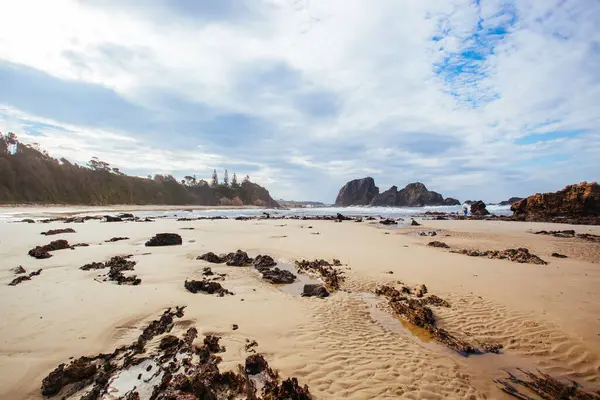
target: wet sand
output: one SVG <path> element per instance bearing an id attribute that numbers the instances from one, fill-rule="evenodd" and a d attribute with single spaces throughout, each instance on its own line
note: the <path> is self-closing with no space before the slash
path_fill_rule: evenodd
<path id="1" fill-rule="evenodd" d="M 252 220 L 178 221 L 161 219 L 151 223 L 103 223 L 91 220 L 83 224 L 44 224 L 0 223 L 0 314 L 0 399 L 40 399 L 40 382 L 54 367 L 74 357 L 112 351 L 117 346 L 133 342 L 147 322 L 159 316 L 167 306 L 187 305 L 185 316 L 175 324 L 179 328 L 195 325 L 201 334 L 217 333 L 226 347 L 222 370 L 232 369 L 245 358 L 245 339 L 258 341 L 258 349 L 283 376 L 296 376 L 317 399 L 374 399 L 507 398 L 492 380 L 506 376 L 502 369 L 539 369 L 560 378 L 571 378 L 591 388 L 600 387 L 600 244 L 580 240 L 534 235 L 530 232 L 541 230 L 575 229 L 579 233 L 600 234 L 600 227 L 531 223 L 476 221 L 420 221 L 424 225 L 410 229 L 387 228 L 375 223 L 284 220 Z M 194 258 L 204 252 L 229 252 L 244 249 L 251 257 L 267 253 L 283 264 L 299 259 L 341 259 L 347 280 L 340 291 L 325 299 L 303 298 L 293 292 L 263 281 L 254 269 L 211 264 Z M 371 295 L 378 285 L 399 282 L 412 286 L 423 283 L 435 294 L 451 302 L 452 308 L 433 308 L 440 326 L 452 333 L 473 341 L 494 341 L 504 345 L 504 353 L 463 357 L 430 339 L 423 332 L 392 316 L 384 298 Z M 143 280 L 139 286 L 121 286 L 93 279 L 105 271 L 81 271 L 80 265 L 124 254 L 134 254 L 135 274 Z M 503 260 L 469 257 L 425 245 L 439 239 L 454 248 L 495 249 L 526 247 L 549 265 L 521 264 Z M 222 297 L 190 293 L 182 286 L 186 279 L 201 279 L 203 268 L 209 266 L 217 273 L 228 273 L 221 284 L 236 295 Z M 55 251 L 50 259 L 36 260 L 26 254 L 30 248 L 58 239 L 89 243 L 90 247 Z M 148 248 L 142 244 L 159 232 L 180 233 L 185 243 L 180 246 Z M 21 264 L 28 272 L 42 268 L 42 274 L 13 287 L 6 285 L 16 276 L 9 270 Z M 78 232 L 46 237 L 39 232 L 67 226 Z M 435 230 L 438 234 L 434 239 L 409 233 Z M 123 235 L 130 239 L 106 244 L 104 240 Z M 550 257 L 553 251 L 569 256 L 565 259 Z"/>

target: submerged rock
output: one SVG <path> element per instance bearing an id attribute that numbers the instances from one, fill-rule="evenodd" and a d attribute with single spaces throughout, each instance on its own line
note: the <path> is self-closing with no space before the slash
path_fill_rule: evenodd
<path id="1" fill-rule="evenodd" d="M 306 284 L 303 288 L 302 296 L 305 297 L 318 297 L 322 298 L 327 297 L 329 296 L 329 292 L 327 290 L 324 285 L 318 284 Z"/>
<path id="2" fill-rule="evenodd" d="M 164 246 L 181 245 L 183 242 L 181 236 L 177 234 L 173 233 L 161 233 L 157 234 L 144 244 L 148 247 L 159 246 Z"/>

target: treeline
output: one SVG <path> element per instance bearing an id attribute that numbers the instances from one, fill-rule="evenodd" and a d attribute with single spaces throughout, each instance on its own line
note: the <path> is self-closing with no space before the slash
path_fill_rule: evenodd
<path id="1" fill-rule="evenodd" d="M 172 175 L 156 175 L 145 178 L 125 175 L 116 168 L 111 168 L 109 164 L 96 158 L 92 159 L 87 166 L 80 166 L 63 158 L 55 159 L 36 145 L 27 145 L 19 142 L 14 134 L 2 135 L 0 132 L 0 203 L 8 204 L 21 203 L 106 205 L 112 204 L 163 205 L 253 205 L 271 207 L 279 207 L 266 189 L 252 182 L 247 176 L 240 185 L 236 178 L 219 185 L 218 180 L 210 186 L 206 181 L 188 177 L 179 183 Z"/>

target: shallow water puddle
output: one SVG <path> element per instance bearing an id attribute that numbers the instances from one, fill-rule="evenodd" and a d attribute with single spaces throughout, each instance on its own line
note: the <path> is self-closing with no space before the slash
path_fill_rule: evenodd
<path id="1" fill-rule="evenodd" d="M 151 359 L 147 359 L 139 364 L 119 372 L 110 382 L 108 388 L 108 393 L 105 399 L 109 400 L 122 398 L 127 393 L 135 389 L 140 395 L 140 400 L 151 398 L 153 388 L 161 383 L 163 373 L 162 369 L 158 363 Z"/>

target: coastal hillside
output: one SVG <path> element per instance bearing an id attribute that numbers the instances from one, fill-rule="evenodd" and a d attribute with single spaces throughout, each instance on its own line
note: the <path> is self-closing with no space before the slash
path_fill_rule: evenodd
<path id="1" fill-rule="evenodd" d="M 215 181 L 211 183 L 188 176 L 180 182 L 170 175 L 156 175 L 145 178 L 125 175 L 116 168 L 111 168 L 109 164 L 97 159 L 92 159 L 87 166 L 78 165 L 63 158 L 55 159 L 46 152 L 34 146 L 21 143 L 11 134 L 4 136 L 0 134 L 0 203 L 6 204 L 23 203 L 107 205 L 113 204 L 160 205 L 252 205 L 270 207 L 279 207 L 278 203 L 270 197 L 268 190 L 253 182 L 247 177 L 239 184 L 236 177 L 229 182 L 219 184 Z"/>
<path id="2" fill-rule="evenodd" d="M 439 205 L 459 205 L 460 203 L 457 199 L 449 198 L 444 199 L 442 195 L 434 191 L 428 190 L 424 184 L 419 182 L 411 183 L 399 191 L 396 185 L 385 191 L 380 193 L 372 177 L 365 178 L 348 181 L 339 191 L 335 204 L 338 206 L 351 206 L 362 205 L 386 207 L 415 207 Z"/>

